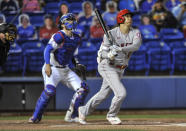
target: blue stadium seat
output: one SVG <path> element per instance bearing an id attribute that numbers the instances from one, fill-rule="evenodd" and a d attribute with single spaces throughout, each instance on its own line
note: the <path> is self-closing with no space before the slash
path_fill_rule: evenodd
<path id="1" fill-rule="evenodd" d="M 146 75 L 148 75 L 150 71 L 150 70 L 159 71 L 168 71 L 166 70 L 170 71 L 171 67 L 171 53 L 170 48 L 167 46 L 168 45 L 162 42 L 161 42 L 158 44 L 160 45 L 153 48 L 149 48 L 147 53 L 148 57 L 147 56 L 148 60 L 147 69 L 148 70 Z"/>
<path id="2" fill-rule="evenodd" d="M 39 12 L 35 13 L 28 13 L 29 17 L 30 15 L 30 20 L 31 24 L 37 27 L 39 27 L 43 26 L 44 22 L 44 18 L 42 17 L 46 14 L 43 12 Z"/>
<path id="3" fill-rule="evenodd" d="M 69 8 L 72 13 L 78 13 L 82 11 L 82 2 L 74 2 L 70 3 L 70 4 Z"/>
<path id="4" fill-rule="evenodd" d="M 16 17 L 15 18 L 16 14 L 14 13 L 10 13 L 12 14 L 7 14 L 5 15 L 6 19 L 7 24 L 8 23 L 12 22 L 14 23 L 12 24 L 18 25 L 18 16 Z M 13 21 L 13 20 L 14 20 L 15 21 Z"/>
<path id="5" fill-rule="evenodd" d="M 135 27 L 138 27 L 141 23 L 141 14 L 138 12 L 134 12 L 134 16 L 132 17 L 133 21 L 133 24 L 131 24 Z"/>
<path id="6" fill-rule="evenodd" d="M 119 9 L 121 10 L 125 9 L 129 9 L 132 13 L 133 12 L 136 10 L 134 1 L 132 0 L 120 0 L 118 6 L 119 4 Z"/>
<path id="7" fill-rule="evenodd" d="M 43 53 L 44 49 L 44 45 L 39 41 L 29 41 L 31 42 L 27 41 L 29 42 L 24 43 L 22 46 L 24 61 L 23 72 L 23 76 L 25 75 L 26 71 L 35 72 L 40 72 L 44 63 Z"/>
<path id="8" fill-rule="evenodd" d="M 95 46 L 89 42 L 83 42 L 82 46 L 80 47 L 78 51 L 79 51 L 78 56 L 80 63 L 84 64 L 87 68 L 87 71 L 97 70 L 97 59 L 96 61 L 97 55 L 97 51 Z"/>
<path id="9" fill-rule="evenodd" d="M 163 42 L 159 39 L 156 38 L 152 39 L 145 39 L 144 44 L 146 47 L 148 51 L 150 48 L 158 48 L 162 46 L 160 45 L 163 44 L 165 43 Z M 161 44 L 160 44 L 160 43 L 161 43 Z"/>
<path id="10" fill-rule="evenodd" d="M 44 8 L 45 12 L 48 13 L 58 13 L 59 9 L 58 7 L 60 6 L 58 6 L 59 2 L 55 1 L 54 2 L 50 2 L 46 3 L 45 7 Z"/>
<path id="11" fill-rule="evenodd" d="M 171 11 L 172 9 L 173 8 L 179 4 L 180 4 L 180 1 L 179 0 L 175 0 L 174 5 L 173 4 L 171 1 L 172 0 L 167 0 L 165 3 L 166 8 Z"/>
<path id="12" fill-rule="evenodd" d="M 174 39 L 183 39 L 184 37 L 183 33 L 176 28 L 162 28 L 160 31 L 160 36 L 163 38 L 161 39 L 168 42 Z"/>
<path id="13" fill-rule="evenodd" d="M 152 0 L 149 4 L 149 1 L 145 0 L 143 0 L 141 3 L 139 9 L 140 7 L 140 12 L 141 12 L 145 14 L 151 11 L 152 7 L 154 4 L 156 0 Z"/>
<path id="14" fill-rule="evenodd" d="M 90 38 L 90 42 L 95 46 L 98 51 L 100 47 L 103 40 L 103 38 Z"/>
<path id="15" fill-rule="evenodd" d="M 10 46 L 9 54 L 7 58 L 7 60 L 4 66 L 5 67 L 3 67 L 6 72 L 17 72 L 21 71 L 23 66 L 22 61 L 22 50 L 20 46 L 17 44 L 15 43 Z"/>
<path id="16" fill-rule="evenodd" d="M 186 41 L 183 39 L 175 39 L 171 40 L 171 41 L 167 43 L 170 48 L 172 49 L 170 50 L 182 48 L 186 48 Z"/>
<path id="17" fill-rule="evenodd" d="M 131 71 L 141 71 L 145 70 L 145 72 L 147 68 L 146 55 L 146 47 L 143 45 L 141 45 L 140 49 L 132 54 L 131 59 L 130 57 L 129 65 L 127 69 Z"/>
<path id="18" fill-rule="evenodd" d="M 186 71 L 186 48 L 181 48 L 177 49 L 173 49 L 172 54 L 172 61 L 171 70 L 171 74 L 174 74 L 174 71 L 177 70 L 182 71 Z"/>

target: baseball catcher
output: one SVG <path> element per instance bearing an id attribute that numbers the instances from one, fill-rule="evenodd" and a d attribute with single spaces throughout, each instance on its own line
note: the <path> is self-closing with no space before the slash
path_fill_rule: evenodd
<path id="1" fill-rule="evenodd" d="M 59 27 L 61 30 L 54 34 L 49 41 L 45 49 L 44 53 L 44 57 L 45 63 L 42 69 L 43 79 L 44 77 L 44 83 L 45 87 L 38 100 L 33 114 L 31 118 L 30 118 L 28 122 L 31 123 L 37 123 L 42 119 L 42 115 L 52 96 L 56 95 L 56 88 L 59 82 L 74 90 L 75 92 L 70 105 L 69 109 L 66 114 L 65 119 L 65 121 L 70 122 L 79 122 L 78 115 L 78 110 L 79 106 L 82 106 L 86 97 L 88 93 L 88 87 L 85 81 L 81 80 L 79 76 L 73 71 L 68 66 L 73 58 L 76 69 L 82 70 L 84 66 L 79 63 L 77 59 L 78 51 L 78 47 L 80 43 L 80 38 L 78 34 L 73 30 L 76 28 L 77 23 L 75 17 L 72 13 L 67 13 L 60 18 Z"/>
<path id="2" fill-rule="evenodd" d="M 17 30 L 16 26 L 12 24 L 2 23 L 0 25 L 0 66 L 2 66 L 6 61 L 10 47 L 10 43 L 14 42 L 15 39 L 17 34 Z"/>

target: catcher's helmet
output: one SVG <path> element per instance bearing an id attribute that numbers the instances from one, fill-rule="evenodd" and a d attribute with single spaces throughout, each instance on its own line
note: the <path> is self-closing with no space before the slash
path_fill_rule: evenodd
<path id="1" fill-rule="evenodd" d="M 68 13 L 64 15 L 63 15 L 60 19 L 59 25 L 60 23 L 59 27 L 61 27 L 61 24 L 64 24 L 66 28 L 66 29 L 71 30 L 76 28 L 77 22 L 75 17 L 72 13 Z M 72 21 L 72 23 L 69 22 Z"/>
<path id="2" fill-rule="evenodd" d="M 133 14 L 127 9 L 123 9 L 125 10 L 121 10 L 117 15 L 117 23 L 120 24 L 124 22 L 125 20 L 125 18 L 123 16 L 127 14 L 131 14 L 133 17 Z"/>
<path id="3" fill-rule="evenodd" d="M 2 23 L 0 25 L 0 32 L 5 34 L 5 39 L 10 42 L 14 42 L 15 39 L 17 35 L 17 30 L 16 26 L 12 24 Z"/>

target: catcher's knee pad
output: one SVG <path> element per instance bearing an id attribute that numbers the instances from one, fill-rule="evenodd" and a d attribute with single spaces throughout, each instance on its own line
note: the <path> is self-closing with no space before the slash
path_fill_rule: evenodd
<path id="1" fill-rule="evenodd" d="M 73 106 L 74 105 L 73 109 L 72 118 L 79 116 L 78 115 L 78 109 L 80 105 L 81 107 L 84 103 L 86 97 L 89 91 L 89 89 L 86 83 L 84 82 L 81 83 L 81 88 L 78 89 L 74 95 L 73 100 L 71 101 L 75 101 L 74 102 Z"/>
<path id="2" fill-rule="evenodd" d="M 51 85 L 47 85 L 46 87 L 39 98 L 37 102 L 33 116 L 33 121 L 39 120 L 40 121 L 42 117 L 42 115 L 44 111 L 44 110 L 48 104 L 51 97 L 52 96 L 54 96 L 56 91 L 56 88 L 55 87 Z"/>
<path id="3" fill-rule="evenodd" d="M 46 86 L 45 90 L 44 90 L 47 96 L 54 96 L 56 93 L 56 88 L 52 85 L 46 85 Z"/>
<path id="4" fill-rule="evenodd" d="M 76 99 L 80 101 L 79 102 L 83 104 L 86 97 L 89 91 L 89 89 L 86 83 L 84 82 L 81 83 L 81 88 L 78 89 L 77 92 L 78 95 L 77 95 Z"/>

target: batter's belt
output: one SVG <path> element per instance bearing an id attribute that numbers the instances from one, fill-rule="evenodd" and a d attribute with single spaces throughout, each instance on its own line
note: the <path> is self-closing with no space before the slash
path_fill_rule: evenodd
<path id="1" fill-rule="evenodd" d="M 117 68 L 122 69 L 124 69 L 128 66 L 126 65 L 115 65 L 111 63 L 109 64 Z"/>

